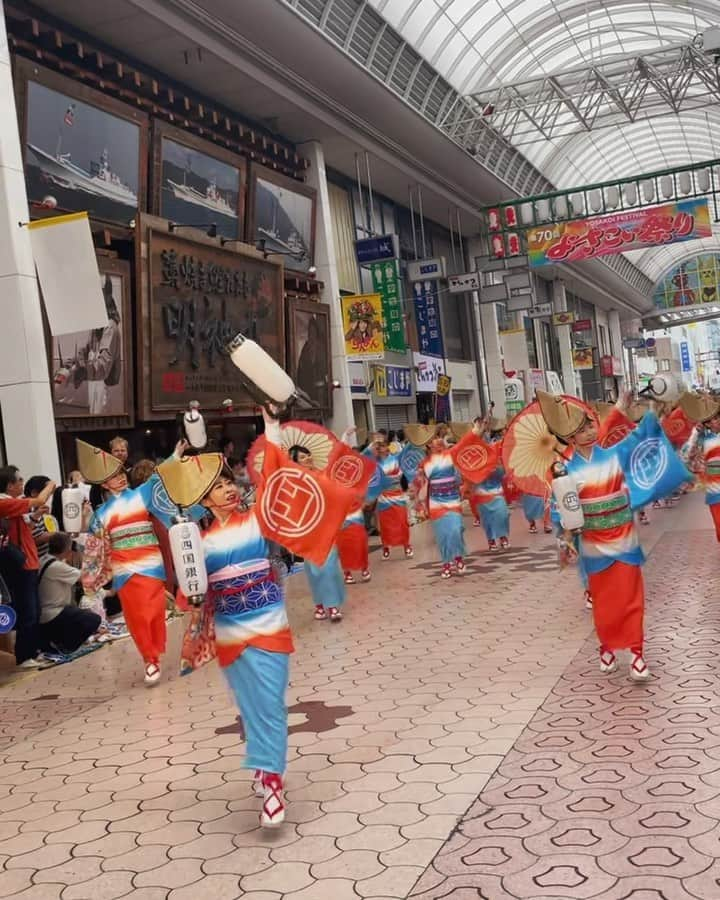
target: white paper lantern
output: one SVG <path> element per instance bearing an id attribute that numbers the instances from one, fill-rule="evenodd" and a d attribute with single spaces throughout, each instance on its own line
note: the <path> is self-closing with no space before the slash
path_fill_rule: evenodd
<path id="1" fill-rule="evenodd" d="M 233 363 L 246 377 L 250 383 L 248 387 L 255 396 L 256 401 L 264 403 L 270 401 L 280 405 L 286 404 L 295 397 L 296 389 L 291 378 L 264 349 L 252 340 L 245 338 L 242 334 L 238 334 L 227 347 Z"/>
<path id="2" fill-rule="evenodd" d="M 552 482 L 552 492 L 557 504 L 562 526 L 565 530 L 573 531 L 581 529 L 584 524 L 584 517 L 578 494 L 578 484 L 573 476 L 566 474 L 555 477 Z"/>
<path id="3" fill-rule="evenodd" d="M 173 563 L 178 584 L 182 592 L 188 599 L 190 605 L 199 605 L 207 591 L 208 582 L 201 536 L 198 525 L 185 517 L 181 517 L 168 529 L 168 535 Z"/>
<path id="4" fill-rule="evenodd" d="M 63 518 L 63 528 L 65 532 L 72 534 L 76 534 L 82 531 L 82 508 L 84 497 L 83 491 L 79 486 L 64 488 L 61 495 Z"/>
<path id="5" fill-rule="evenodd" d="M 193 400 L 189 405 L 188 411 L 184 413 L 183 420 L 184 428 L 187 439 L 191 446 L 196 449 L 203 449 L 207 443 L 207 437 L 206 428 L 203 416 L 199 413 L 199 403 Z"/>

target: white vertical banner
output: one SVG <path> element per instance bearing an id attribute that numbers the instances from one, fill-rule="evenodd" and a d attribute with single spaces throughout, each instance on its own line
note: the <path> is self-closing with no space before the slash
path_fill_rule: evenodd
<path id="1" fill-rule="evenodd" d="M 37 220 L 28 224 L 35 264 L 52 336 L 72 333 L 107 326 L 108 318 L 87 212 L 72 214 Z"/>

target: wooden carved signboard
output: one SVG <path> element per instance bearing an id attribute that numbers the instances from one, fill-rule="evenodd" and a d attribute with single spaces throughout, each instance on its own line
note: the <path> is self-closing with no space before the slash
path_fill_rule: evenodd
<path id="1" fill-rule="evenodd" d="M 238 331 L 254 339 L 284 367 L 285 351 L 282 266 L 263 258 L 253 250 L 228 250 L 205 238 L 194 239 L 149 228 L 146 233 L 146 288 L 143 292 L 144 357 L 142 368 L 145 383 L 142 390 L 147 417 L 172 414 L 186 407 L 189 401 L 198 400 L 204 410 L 220 410 L 224 400 L 231 399 L 236 408 L 248 410 L 253 404 L 242 386 L 240 375 L 224 349 Z"/>

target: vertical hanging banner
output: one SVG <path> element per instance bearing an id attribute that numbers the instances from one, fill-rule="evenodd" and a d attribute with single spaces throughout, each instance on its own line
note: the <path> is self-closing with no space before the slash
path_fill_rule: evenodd
<path id="1" fill-rule="evenodd" d="M 424 355 L 430 356 L 443 357 L 443 348 L 438 293 L 438 285 L 436 281 L 426 280 L 413 283 L 413 291 L 418 334 L 419 352 Z"/>
<path id="2" fill-rule="evenodd" d="M 341 298 L 345 347 L 346 357 L 351 360 L 370 360 L 383 358 L 385 346 L 384 341 L 382 299 L 379 294 L 345 296 Z"/>
<path id="3" fill-rule="evenodd" d="M 450 393 L 452 381 L 450 376 L 443 374 L 438 377 L 435 399 L 435 420 L 439 423 L 443 422 L 446 423 L 451 420 L 450 397 Z"/>
<path id="4" fill-rule="evenodd" d="M 531 267 L 577 261 L 622 253 L 629 250 L 681 242 L 713 236 L 707 201 L 703 199 L 689 199 L 629 212 L 600 216 L 531 228 L 526 231 L 529 261 Z"/>
<path id="5" fill-rule="evenodd" d="M 34 259 L 51 333 L 55 336 L 103 328 L 108 324 L 108 316 L 87 212 L 81 212 L 29 222 L 28 226 Z"/>
<path id="6" fill-rule="evenodd" d="M 381 296 L 383 313 L 385 350 L 404 353 L 407 348 L 402 314 L 401 285 L 399 274 L 399 264 L 397 259 L 393 259 L 374 263 L 370 266 L 373 282 L 373 289 Z"/>

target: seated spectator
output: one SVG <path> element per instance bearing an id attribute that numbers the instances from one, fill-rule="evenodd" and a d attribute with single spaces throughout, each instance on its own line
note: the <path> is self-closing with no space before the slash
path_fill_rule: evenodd
<path id="1" fill-rule="evenodd" d="M 41 663 L 36 659 L 39 648 L 39 610 L 38 581 L 39 558 L 31 528 L 26 519 L 32 510 L 46 505 L 55 488 L 54 482 L 49 481 L 35 498 L 23 498 L 24 481 L 17 466 L 0 467 L 0 573 L 9 587 L 17 619 L 15 648 L 16 664 L 24 668 L 38 668 Z"/>
<path id="2" fill-rule="evenodd" d="M 40 647 L 46 652 L 72 653 L 101 628 L 102 622 L 101 616 L 89 610 L 78 608 L 74 598 L 76 585 L 81 576 L 81 570 L 70 565 L 69 561 L 72 551 L 72 537 L 62 531 L 51 534 L 47 545 L 48 556 L 40 570 L 38 578 L 40 605 Z"/>
<path id="3" fill-rule="evenodd" d="M 29 524 L 32 530 L 32 535 L 38 551 L 40 566 L 44 563 L 48 556 L 48 544 L 51 534 L 59 531 L 59 525 L 56 517 L 50 513 L 46 507 L 38 507 L 29 514 Z M 37 498 L 50 481 L 49 477 L 40 475 L 31 477 L 25 482 L 24 495 L 29 498 Z"/>

